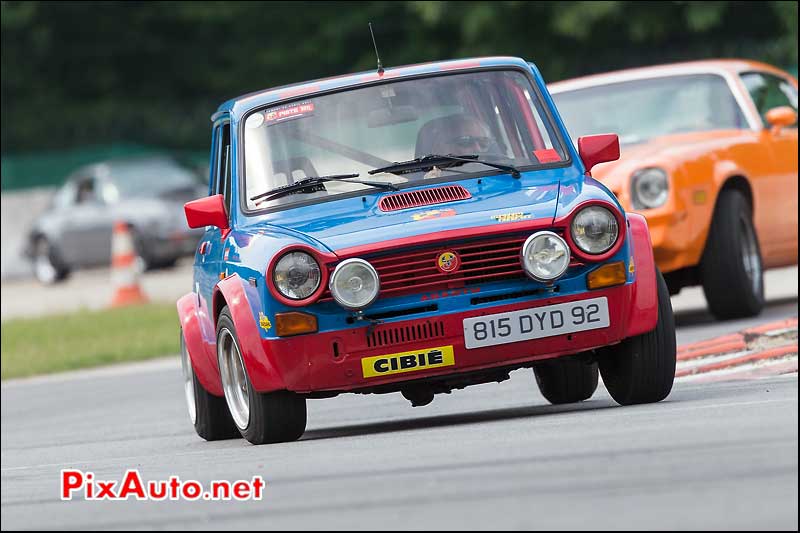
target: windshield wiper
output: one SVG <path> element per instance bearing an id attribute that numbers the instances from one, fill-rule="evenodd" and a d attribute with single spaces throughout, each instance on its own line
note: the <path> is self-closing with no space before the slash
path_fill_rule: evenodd
<path id="1" fill-rule="evenodd" d="M 347 174 L 333 175 L 314 177 L 308 177 L 291 184 L 279 187 L 249 198 L 253 201 L 261 199 L 267 200 L 276 199 L 310 187 L 331 181 L 340 181 L 357 184 L 370 186 L 382 189 L 395 191 L 399 190 L 396 186 L 390 183 L 357 180 L 352 182 L 350 180 L 359 176 L 359 174 Z"/>
<path id="2" fill-rule="evenodd" d="M 401 174 L 427 168 L 437 167 L 443 168 L 471 163 L 478 163 L 508 172 L 515 178 L 520 178 L 520 171 L 516 167 L 483 160 L 477 154 L 457 155 L 449 155 L 429 154 L 429 155 L 371 170 L 368 173 L 372 175 L 384 172 L 396 174 Z"/>

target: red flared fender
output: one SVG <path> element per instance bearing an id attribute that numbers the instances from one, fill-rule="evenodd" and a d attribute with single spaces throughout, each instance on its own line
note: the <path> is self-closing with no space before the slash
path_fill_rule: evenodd
<path id="1" fill-rule="evenodd" d="M 209 319 L 207 306 L 201 306 L 197 294 L 193 292 L 185 295 L 178 300 L 177 308 L 184 338 L 194 372 L 202 386 L 211 394 L 218 396 L 223 396 L 223 392 L 213 348 L 215 341 L 213 326 Z"/>
<path id="2" fill-rule="evenodd" d="M 632 241 L 633 261 L 635 268 L 636 281 L 633 285 L 633 289 L 626 337 L 634 336 L 651 331 L 656 327 L 658 316 L 658 294 L 656 276 L 656 269 L 649 232 L 646 220 L 642 215 L 628 212 L 627 216 L 630 226 L 629 237 Z"/>
<path id="3" fill-rule="evenodd" d="M 260 298 L 255 288 L 240 278 L 237 274 L 233 274 L 218 283 L 215 289 L 215 301 L 218 296 L 217 291 L 223 296 L 231 314 L 236 331 L 237 338 L 247 372 L 251 382 L 256 391 L 263 392 L 287 389 L 278 364 L 273 355 L 265 351 L 261 338 L 256 318 L 262 310 Z"/>

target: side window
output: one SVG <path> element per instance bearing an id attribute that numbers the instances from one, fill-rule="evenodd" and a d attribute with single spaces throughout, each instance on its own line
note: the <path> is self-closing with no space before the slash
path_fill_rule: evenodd
<path id="1" fill-rule="evenodd" d="M 96 181 L 93 177 L 90 176 L 79 178 L 77 182 L 77 188 L 75 200 L 75 203 L 85 205 L 97 202 L 99 201 L 98 191 L 96 189 Z"/>
<path id="2" fill-rule="evenodd" d="M 747 89 L 764 123 L 767 124 L 765 116 L 768 111 L 774 108 L 782 106 L 790 106 L 797 112 L 798 106 L 797 90 L 793 85 L 783 78 L 765 73 L 752 72 L 742 74 L 741 78 Z"/>
<path id="3" fill-rule="evenodd" d="M 74 180 L 70 180 L 57 192 L 53 198 L 53 207 L 60 209 L 69 207 L 75 204 L 77 193 L 76 183 Z"/>
<path id="4" fill-rule="evenodd" d="M 215 170 L 215 178 L 212 194 L 223 194 L 228 213 L 230 213 L 231 207 L 231 192 L 232 188 L 231 179 L 231 170 L 232 166 L 231 157 L 230 124 L 226 123 L 219 127 L 216 132 L 217 137 L 215 146 L 216 148 L 214 168 Z"/>

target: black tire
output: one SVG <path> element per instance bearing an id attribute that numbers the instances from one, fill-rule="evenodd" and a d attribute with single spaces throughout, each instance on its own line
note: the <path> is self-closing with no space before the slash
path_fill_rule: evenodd
<path id="1" fill-rule="evenodd" d="M 164 269 L 173 268 L 176 264 L 179 258 L 173 257 L 174 258 L 151 259 L 146 258 L 148 257 L 139 254 L 143 261 L 143 270 L 150 271 L 160 269 Z"/>
<path id="2" fill-rule="evenodd" d="M 65 280 L 68 276 L 70 271 L 61 257 L 58 251 L 49 241 L 45 236 L 41 235 L 34 240 L 32 247 L 32 265 L 34 277 L 41 283 L 45 285 L 51 285 Z"/>
<path id="3" fill-rule="evenodd" d="M 758 315 L 764 307 L 764 299 L 763 268 L 759 245 L 752 219 L 752 210 L 746 197 L 739 190 L 727 189 L 720 193 L 700 266 L 700 273 L 704 292 L 711 313 L 718 319 L 727 319 L 748 317 Z"/>
<path id="4" fill-rule="evenodd" d="M 597 388 L 598 382 L 598 366 L 596 362 L 589 362 L 577 356 L 570 356 L 543 361 L 535 365 L 533 369 L 540 392 L 552 404 L 563 404 L 583 401 L 591 397 Z"/>
<path id="5" fill-rule="evenodd" d="M 147 242 L 143 234 L 138 231 L 136 227 L 129 226 L 137 258 L 138 267 L 141 272 L 149 271 L 160 268 L 160 264 L 159 260 L 152 256 L 149 251 Z"/>
<path id="6" fill-rule="evenodd" d="M 188 394 L 192 394 L 194 399 L 194 405 L 189 404 L 190 420 L 192 416 L 191 411 L 194 406 L 194 419 L 193 423 L 196 433 L 205 440 L 212 441 L 236 438 L 240 438 L 241 436 L 232 419 L 224 398 L 212 395 L 202 386 L 193 370 L 191 362 L 186 351 L 185 341 L 181 329 L 181 350 L 184 379 L 192 379 L 192 389 Z"/>
<path id="7" fill-rule="evenodd" d="M 650 332 L 626 339 L 622 343 L 598 351 L 599 368 L 606 388 L 614 400 L 622 405 L 627 405 L 658 402 L 667 397 L 671 391 L 674 380 L 676 363 L 676 343 L 674 318 L 668 289 L 660 271 L 656 270 L 658 290 L 658 318 L 656 328 Z"/>
<path id="8" fill-rule="evenodd" d="M 294 441 L 300 438 L 305 431 L 307 420 L 306 399 L 290 391 L 277 391 L 266 393 L 260 393 L 255 390 L 245 368 L 243 373 L 246 381 L 247 396 L 249 405 L 249 417 L 245 426 L 238 426 L 238 430 L 244 438 L 254 445 Z M 235 328 L 227 306 L 222 309 L 219 317 L 217 327 L 217 342 L 220 342 L 222 332 L 227 329 L 234 338 L 237 351 L 239 343 Z"/>

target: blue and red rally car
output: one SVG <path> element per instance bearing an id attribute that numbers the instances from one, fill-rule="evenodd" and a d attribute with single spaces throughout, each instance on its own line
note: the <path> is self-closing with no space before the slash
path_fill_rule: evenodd
<path id="1" fill-rule="evenodd" d="M 331 397 L 344 392 L 375 393 L 401 392 L 414 405 L 426 405 L 435 395 L 475 384 L 506 380 L 512 370 L 532 367 L 541 393 L 553 404 L 589 399 L 597 387 L 599 370 L 612 397 L 622 405 L 658 401 L 669 395 L 674 377 L 676 347 L 673 316 L 665 282 L 655 266 L 645 218 L 625 212 L 609 190 L 590 176 L 593 165 L 619 158 L 618 138 L 613 134 L 582 137 L 574 147 L 535 65 L 516 58 L 487 58 L 417 65 L 320 80 L 246 95 L 224 103 L 214 115 L 209 196 L 184 206 L 190 227 L 207 227 L 195 257 L 194 290 L 179 300 L 185 393 L 196 432 L 207 441 L 241 435 L 255 444 L 299 439 L 306 426 L 306 399 Z"/>

